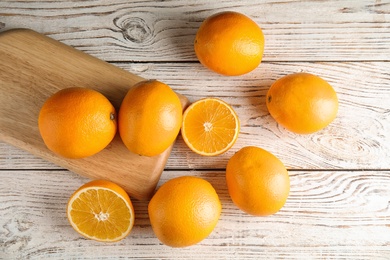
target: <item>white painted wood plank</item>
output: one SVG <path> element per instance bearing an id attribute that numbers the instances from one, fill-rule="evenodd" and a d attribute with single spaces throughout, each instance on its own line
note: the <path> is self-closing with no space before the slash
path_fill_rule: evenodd
<path id="1" fill-rule="evenodd" d="M 0 142 L 0 170 L 7 169 L 26 169 L 24 170 L 33 169 L 61 169 L 61 167 L 56 165 L 41 158 L 35 156 L 31 154 L 26 151 L 20 149 L 3 142 Z"/>
<path id="2" fill-rule="evenodd" d="M 206 96 L 220 97 L 233 105 L 242 120 L 242 130 L 236 145 L 227 153 L 217 157 L 209 158 L 196 155 L 187 148 L 180 137 L 175 145 L 159 185 L 171 178 L 184 175 L 200 176 L 211 182 L 220 196 L 223 207 L 221 219 L 213 233 L 198 245 L 182 249 L 172 249 L 161 244 L 153 234 L 147 215 L 147 202 L 134 201 L 136 213 L 136 224 L 130 236 L 116 244 L 103 244 L 81 238 L 68 224 L 65 214 L 66 203 L 72 192 L 88 180 L 9 145 L 0 142 L 0 259 L 113 259 L 124 258 L 147 259 L 390 259 L 390 213 L 389 209 L 390 187 L 390 101 L 390 2 L 382 0 L 306 1 L 283 0 L 243 1 L 178 1 L 146 1 L 104 0 L 70 1 L 2 0 L 0 4 L 0 31 L 20 27 L 31 28 L 146 78 L 156 78 L 170 85 L 193 101 Z M 208 71 L 197 63 L 192 44 L 197 28 L 205 17 L 222 10 L 235 10 L 249 15 L 262 27 L 266 38 L 264 61 L 253 73 L 240 77 L 222 77 Z M 247 145 L 255 145 L 265 148 L 279 157 L 291 171 L 291 194 L 284 208 L 277 214 L 267 217 L 252 217 L 238 210 L 232 203 L 227 192 L 223 171 L 229 158 L 239 149 Z M 267 90 L 274 80 L 286 74 L 300 71 L 307 71 L 324 77 L 335 87 L 340 99 L 340 110 L 337 118 L 328 128 L 314 135 L 303 136 L 292 134 L 276 124 L 268 113 L 264 101 Z"/>
<path id="3" fill-rule="evenodd" d="M 99 243 L 82 238 L 69 226 L 65 213 L 66 202 L 73 191 L 89 180 L 66 171 L 0 171 L 0 245 L 0 259 L 108 259 L 132 257 L 138 259 L 257 259 L 266 258 L 301 259 L 305 258 L 316 259 L 388 259 L 390 255 L 390 211 L 389 207 L 390 187 L 390 171 L 291 171 L 291 193 L 285 206 L 276 215 L 265 217 L 252 217 L 238 210 L 228 196 L 224 171 L 164 171 L 159 186 L 170 178 L 185 175 L 192 175 L 201 177 L 209 181 L 215 188 L 220 197 L 223 209 L 220 220 L 212 234 L 206 239 L 197 245 L 181 249 L 172 249 L 160 243 L 151 229 L 147 213 L 147 202 L 134 201 L 136 217 L 135 226 L 130 235 L 120 242 L 112 244 Z"/>
<path id="4" fill-rule="evenodd" d="M 197 61 L 193 49 L 193 42 L 197 29 L 205 18 L 216 12 L 230 10 L 239 11 L 251 17 L 263 28 L 266 40 L 264 61 L 354 61 L 361 60 L 378 61 L 389 60 L 390 46 L 390 2 L 369 0 L 321 1 L 276 1 L 272 0 L 258 1 L 247 0 L 241 1 L 214 1 L 200 0 L 183 2 L 179 0 L 165 1 L 116 1 L 112 0 L 86 1 L 38 1 L 6 0 L 0 2 L 0 31 L 14 28 L 25 27 L 36 30 L 102 59 L 110 61 Z"/>
<path id="5" fill-rule="evenodd" d="M 248 145 L 255 145 L 268 150 L 276 155 L 291 169 L 389 169 L 390 147 L 390 78 L 389 74 L 390 66 L 389 62 L 340 62 L 302 63 L 288 62 L 270 63 L 266 62 L 253 72 L 241 77 L 224 77 L 208 71 L 199 64 L 187 63 L 132 64 L 116 63 L 116 65 L 146 78 L 158 79 L 168 84 L 178 92 L 187 96 L 192 102 L 204 97 L 218 97 L 233 105 L 241 121 L 241 132 L 237 141 L 231 150 L 222 155 L 214 157 L 206 157 L 198 155 L 189 150 L 179 136 L 166 166 L 170 169 L 184 169 L 225 168 L 228 159 L 239 149 Z M 337 118 L 325 130 L 309 135 L 293 134 L 277 124 L 268 113 L 265 102 L 266 93 L 271 84 L 281 76 L 300 71 L 304 71 L 316 74 L 327 80 L 335 89 L 338 94 L 340 106 Z M 55 166 L 2 143 L 0 149 L 0 169 L 28 169 L 55 168 Z"/>

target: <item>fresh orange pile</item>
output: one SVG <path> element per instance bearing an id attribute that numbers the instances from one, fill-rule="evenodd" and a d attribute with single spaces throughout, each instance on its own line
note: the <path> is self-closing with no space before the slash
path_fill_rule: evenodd
<path id="1" fill-rule="evenodd" d="M 120 138 L 131 152 L 144 156 L 157 156 L 173 144 L 180 130 L 185 144 L 195 153 L 205 156 L 215 156 L 226 152 L 236 143 L 240 130 L 240 120 L 232 106 L 218 98 L 206 98 L 195 101 L 184 112 L 179 98 L 169 86 L 156 80 L 141 82 L 130 88 L 123 100 L 117 118 L 115 110 L 108 99 L 96 91 L 84 88 L 68 88 L 56 93 L 45 102 L 39 114 L 39 130 L 46 147 L 57 154 L 69 158 L 82 158 L 99 152 L 110 143 L 116 132 L 116 120 L 118 120 Z M 189 176 L 183 176 L 172 179 L 161 185 L 148 204 L 148 212 L 151 225 L 157 237 L 163 244 L 173 247 L 185 247 L 198 243 L 210 235 L 217 224 L 222 210 L 218 194 L 209 182 L 201 178 Z M 223 12 L 211 16 L 204 21 L 197 32 L 194 44 L 195 52 L 200 62 L 211 70 L 224 75 L 242 75 L 255 69 L 261 62 L 264 49 L 264 38 L 261 28 L 247 16 L 236 12 Z M 251 215 L 264 216 L 277 213 L 285 204 L 290 192 L 290 181 L 288 172 L 282 162 L 270 152 L 254 146 L 240 148 L 228 161 L 225 177 L 229 195 L 238 208 Z M 278 79 L 268 90 L 266 104 L 271 116 L 281 125 L 293 132 L 303 134 L 311 133 L 321 130 L 333 121 L 338 111 L 338 99 L 335 91 L 323 78 L 307 73 L 296 73 Z M 100 241 L 112 242 L 122 239 L 130 233 L 134 223 L 134 211 L 130 198 L 120 186 L 109 181 L 97 180 L 83 185 L 68 199 L 67 216 L 73 228 L 83 236 Z"/>
<path id="2" fill-rule="evenodd" d="M 116 133 L 118 119 L 120 136 L 128 149 L 134 153 L 146 156 L 154 156 L 163 153 L 174 141 L 179 133 L 182 121 L 182 108 L 180 99 L 168 85 L 155 80 L 139 82 L 130 88 L 123 101 L 120 108 L 118 118 L 114 107 L 104 95 L 92 89 L 77 87 L 62 89 L 48 98 L 40 110 L 38 122 L 40 134 L 48 149 L 63 157 L 75 159 L 91 156 L 103 150 L 112 140 Z"/>

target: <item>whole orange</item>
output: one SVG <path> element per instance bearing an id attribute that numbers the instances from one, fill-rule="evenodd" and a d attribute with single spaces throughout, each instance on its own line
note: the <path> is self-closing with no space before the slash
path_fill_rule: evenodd
<path id="1" fill-rule="evenodd" d="M 214 229 L 219 219 L 221 211 L 221 204 L 218 196 L 212 185 L 207 181 L 199 177 L 187 176 L 183 176 L 169 180 L 161 186 L 149 202 L 148 211 L 151 224 L 154 232 L 159 240 L 166 245 L 173 247 L 184 247 L 196 244 L 206 238 Z"/>
<path id="2" fill-rule="evenodd" d="M 229 159 L 226 170 L 226 179 L 229 194 L 235 205 L 248 214 L 259 216 L 271 215 L 279 211 L 284 205 L 288 197 L 290 189 L 290 182 L 288 173 L 283 163 L 277 157 L 265 150 L 258 147 L 249 146 L 241 149 Z"/>
<path id="3" fill-rule="evenodd" d="M 337 115 L 338 107 L 338 100 L 336 92 L 328 82 L 321 78 L 315 75 L 307 73 L 296 73 L 282 77 L 274 82 L 268 91 L 266 98 L 266 103 L 271 116 L 280 124 L 290 131 L 301 134 L 309 134 L 321 130 L 331 123 Z"/>
<path id="4" fill-rule="evenodd" d="M 243 14 L 236 12 L 227 11 L 215 14 L 205 19 L 199 28 L 195 37 L 194 48 L 198 59 L 203 65 L 211 70 L 221 74 L 230 76 L 237 75 L 241 75 L 249 72 L 255 69 L 261 62 L 264 50 L 264 36 L 260 27 L 251 19 Z"/>
<path id="5" fill-rule="evenodd" d="M 108 99 L 102 94 L 92 89 L 77 87 L 73 87 L 60 90 L 47 99 L 40 111 L 38 121 L 39 130 L 44 142 L 49 149 L 57 154 L 67 158 L 81 158 L 90 156 L 97 153 L 105 148 L 112 140 L 116 133 L 117 126 L 115 109 Z"/>
<path id="6" fill-rule="evenodd" d="M 122 102 L 118 115 L 119 132 L 122 139 L 127 148 L 134 153 L 146 156 L 155 156 L 165 151 L 175 140 L 180 130 L 182 119 L 182 106 L 179 98 L 173 90 L 167 85 L 156 80 L 149 80 L 140 82 L 133 86 L 128 92 Z"/>

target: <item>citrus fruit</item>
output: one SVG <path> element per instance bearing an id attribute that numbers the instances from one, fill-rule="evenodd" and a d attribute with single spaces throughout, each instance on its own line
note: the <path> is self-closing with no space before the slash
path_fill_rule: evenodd
<path id="1" fill-rule="evenodd" d="M 210 156 L 218 155 L 223 153 L 232 147 L 237 140 L 240 129 L 240 124 L 238 116 L 231 106 L 222 100 L 215 98 L 204 98 L 193 103 L 186 109 L 183 115 L 183 121 L 181 131 L 182 136 L 184 141 L 191 150 L 201 155 Z"/>
<path id="2" fill-rule="evenodd" d="M 164 244 L 173 247 L 184 247 L 196 244 L 208 237 L 215 227 L 219 219 L 221 211 L 221 204 L 218 196 L 212 185 L 207 181 L 201 178 L 192 176 L 183 176 L 169 180 L 160 187 L 150 201 L 148 207 L 149 216 L 152 228 L 158 239 Z"/>
<path id="3" fill-rule="evenodd" d="M 126 95 L 122 103 L 118 114 L 119 130 L 120 135 L 124 143 L 129 150 L 134 153 L 146 156 L 154 156 L 162 153 L 174 142 L 180 130 L 182 119 L 182 106 L 179 98 L 173 90 L 167 85 L 156 80 L 149 80 L 140 82 L 133 86 Z"/>
<path id="4" fill-rule="evenodd" d="M 75 191 L 68 201 L 67 208 L 67 216 L 70 223 L 77 232 L 87 238 L 103 242 L 113 242 L 121 240 L 129 234 L 134 224 L 134 211 L 132 203 L 127 193 L 119 186 L 112 182 L 104 180 L 95 180 L 85 184 Z"/>
<path id="5" fill-rule="evenodd" d="M 112 140 L 116 133 L 117 126 L 115 109 L 108 99 L 102 94 L 92 89 L 77 87 L 72 87 L 58 91 L 46 100 L 41 109 L 39 114 L 38 123 L 40 133 L 44 142 L 49 149 L 57 154 L 67 158 L 81 158 L 90 156 L 97 153 L 105 148 Z"/>
<path id="6" fill-rule="evenodd" d="M 285 76 L 275 81 L 268 91 L 266 98 L 266 103 L 271 116 L 281 125 L 293 132 L 301 134 L 309 134 L 321 130 L 331 123 L 337 115 L 338 107 L 338 100 L 336 92 L 328 82 L 318 76 L 307 73 L 297 73 Z"/>
<path id="7" fill-rule="evenodd" d="M 252 215 L 259 216 L 264 216 L 273 214 L 279 211 L 284 205 L 288 197 L 290 189 L 290 184 L 288 172 L 282 162 L 272 154 L 265 150 L 258 147 L 248 146 L 241 149 L 229 159 L 226 170 L 226 178 L 229 195 L 236 206 L 245 212 Z"/>
<path id="8" fill-rule="evenodd" d="M 228 11 L 215 14 L 205 19 L 198 29 L 194 43 L 194 47 L 197 58 L 204 66 L 217 73 L 230 76 L 245 74 L 255 69 L 261 62 L 264 50 L 264 36 L 260 27 L 251 19 L 243 14 L 237 12 Z"/>

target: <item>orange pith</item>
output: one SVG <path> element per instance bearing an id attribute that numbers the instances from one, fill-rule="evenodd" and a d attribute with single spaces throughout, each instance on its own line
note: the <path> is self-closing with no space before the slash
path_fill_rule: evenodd
<path id="1" fill-rule="evenodd" d="M 222 154 L 232 147 L 237 140 L 240 129 L 240 124 L 238 116 L 231 106 L 222 100 L 215 98 L 206 98 L 197 101 L 190 105 L 185 111 L 183 115 L 183 121 L 181 131 L 183 139 L 190 149 L 199 154 L 207 156 L 212 156 Z"/>
<path id="2" fill-rule="evenodd" d="M 121 240 L 129 234 L 134 224 L 134 210 L 130 198 L 121 187 L 111 182 L 103 180 L 98 180 L 87 183 L 80 188 L 70 197 L 67 208 L 67 214 L 69 222 L 76 231 L 87 238 L 103 242 L 113 242 Z"/>

